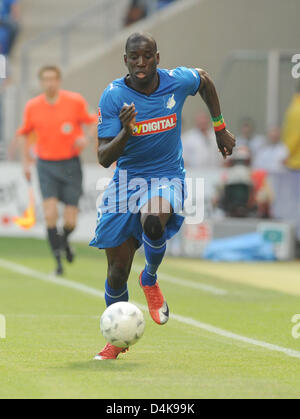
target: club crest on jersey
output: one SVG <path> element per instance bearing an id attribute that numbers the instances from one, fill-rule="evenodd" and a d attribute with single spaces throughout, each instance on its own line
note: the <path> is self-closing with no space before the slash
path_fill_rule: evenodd
<path id="1" fill-rule="evenodd" d="M 168 116 L 147 120 L 145 121 L 137 122 L 133 135 L 134 136 L 141 136 L 161 133 L 164 132 L 174 129 L 177 125 L 177 114 L 175 113 L 173 114 Z"/>
<path id="2" fill-rule="evenodd" d="M 168 100 L 167 105 L 167 109 L 173 109 L 175 107 L 176 103 L 175 98 L 174 99 L 175 94 L 173 94 Z"/>

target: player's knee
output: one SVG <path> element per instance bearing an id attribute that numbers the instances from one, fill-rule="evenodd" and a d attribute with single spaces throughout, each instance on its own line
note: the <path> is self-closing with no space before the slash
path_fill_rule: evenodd
<path id="1" fill-rule="evenodd" d="M 148 215 L 144 223 L 143 228 L 144 232 L 148 238 L 152 240 L 156 240 L 160 239 L 163 235 L 164 231 L 159 218 L 158 216 L 150 215 Z"/>
<path id="2" fill-rule="evenodd" d="M 108 271 L 108 282 L 109 286 L 113 289 L 119 289 L 123 287 L 127 282 L 129 274 L 128 269 L 120 266 L 116 264 L 113 264 L 109 266 Z"/>

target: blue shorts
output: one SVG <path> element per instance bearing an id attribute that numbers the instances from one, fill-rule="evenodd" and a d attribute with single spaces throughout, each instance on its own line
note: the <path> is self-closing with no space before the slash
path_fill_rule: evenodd
<path id="1" fill-rule="evenodd" d="M 98 209 L 98 218 L 95 236 L 89 245 L 101 249 L 117 247 L 133 236 L 137 239 L 139 248 L 142 244 L 142 229 L 140 209 L 153 197 L 160 196 L 169 201 L 172 207 L 173 212 L 166 226 L 166 231 L 167 239 L 169 239 L 179 231 L 185 218 L 179 214 L 183 209 L 184 205 L 184 200 L 186 196 L 184 179 L 165 177 L 151 182 L 151 180 L 146 178 L 140 178 L 134 179 L 126 184 L 122 182 L 115 175 L 103 195 L 102 202 Z"/>

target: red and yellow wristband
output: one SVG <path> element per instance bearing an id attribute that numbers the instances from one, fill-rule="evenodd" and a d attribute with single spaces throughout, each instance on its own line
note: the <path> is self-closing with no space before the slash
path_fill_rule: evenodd
<path id="1" fill-rule="evenodd" d="M 213 125 L 215 132 L 218 132 L 226 128 L 226 124 L 222 114 L 218 117 L 214 118 L 212 118 Z"/>

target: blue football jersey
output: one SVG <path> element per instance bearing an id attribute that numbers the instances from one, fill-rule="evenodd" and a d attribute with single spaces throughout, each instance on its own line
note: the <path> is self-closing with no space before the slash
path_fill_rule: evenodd
<path id="1" fill-rule="evenodd" d="M 199 88 L 201 80 L 197 70 L 184 67 L 180 67 L 173 70 L 158 69 L 159 85 L 156 91 L 150 95 L 140 93 L 128 86 L 123 78 L 113 81 L 105 90 L 100 100 L 99 111 L 98 138 L 104 138 L 115 137 L 121 131 L 122 127 L 119 115 L 123 105 L 134 103 L 137 112 L 135 132 L 128 140 L 124 152 L 117 161 L 117 169 L 127 170 L 128 177 L 184 177 L 184 164 L 182 156 L 181 129 L 182 110 L 186 99 L 189 95 L 195 95 Z"/>

